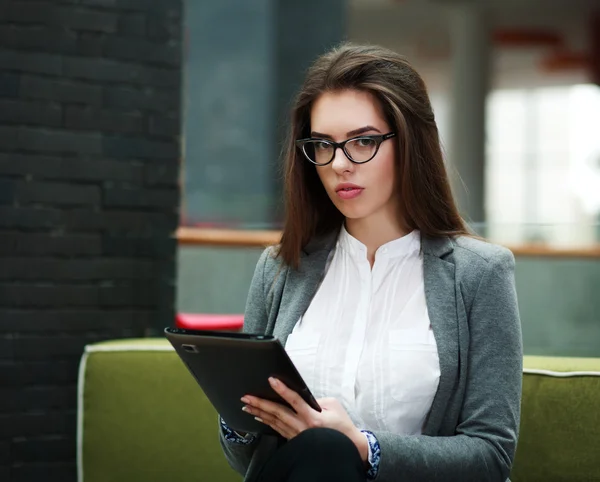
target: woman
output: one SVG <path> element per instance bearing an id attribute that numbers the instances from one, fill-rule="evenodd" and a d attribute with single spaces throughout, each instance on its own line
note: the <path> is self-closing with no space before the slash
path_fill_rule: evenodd
<path id="1" fill-rule="evenodd" d="M 279 338 L 323 409 L 319 413 L 276 379 L 271 384 L 296 410 L 248 395 L 243 398 L 244 410 L 277 431 L 280 437 L 233 433 L 221 419 L 221 443 L 229 463 L 249 481 L 444 481 L 506 481 L 509 475 L 518 437 L 522 372 L 521 333 L 514 282 L 514 258 L 509 251 L 474 238 L 457 212 L 445 169 L 434 116 L 423 80 L 402 57 L 386 49 L 345 44 L 320 57 L 309 71 L 294 106 L 286 155 L 286 218 L 280 246 L 263 252 L 252 280 L 245 316 L 245 332 L 273 334 Z"/>

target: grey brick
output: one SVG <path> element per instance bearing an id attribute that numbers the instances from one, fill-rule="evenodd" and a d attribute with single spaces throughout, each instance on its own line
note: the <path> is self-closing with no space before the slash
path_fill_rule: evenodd
<path id="1" fill-rule="evenodd" d="M 29 76 L 24 76 L 21 78 L 20 95 L 25 98 L 54 100 L 58 102 L 79 103 L 94 105 L 100 105 L 102 102 L 102 88 L 99 86 L 95 86 L 78 82 Z"/>
<path id="2" fill-rule="evenodd" d="M 144 12 L 148 11 L 152 11 L 160 13 L 167 13 L 176 14 L 181 12 L 182 6 L 181 0 L 154 0 L 151 2 L 144 0 L 80 0 L 83 5 L 96 6 L 100 7 L 115 8 L 130 10 L 136 10 Z"/>
<path id="3" fill-rule="evenodd" d="M 77 30 L 88 30 L 108 33 L 112 33 L 116 32 L 117 26 L 117 15 L 113 13 L 91 10 L 70 6 L 66 7 L 46 2 L 12 2 L 7 11 L 7 19 L 15 22 L 40 24 L 59 26 Z"/>
<path id="4" fill-rule="evenodd" d="M 11 205 L 15 202 L 16 182 L 13 180 L 0 178 L 0 205 Z"/>
<path id="5" fill-rule="evenodd" d="M 170 87 L 179 89 L 181 82 L 181 72 L 179 68 L 144 67 L 143 73 L 143 77 L 148 85 L 160 87 Z M 177 64 L 179 64 L 179 60 Z"/>
<path id="6" fill-rule="evenodd" d="M 144 37 L 146 34 L 146 17 L 144 13 L 122 13 L 119 15 L 118 26 L 118 34 L 129 37 L 135 36 Z"/>
<path id="7" fill-rule="evenodd" d="M 14 336 L 11 334 L 2 333 L 4 334 L 0 334 L 0 364 L 2 361 L 2 359 L 10 359 L 14 358 Z"/>
<path id="8" fill-rule="evenodd" d="M 19 76 L 16 74 L 4 73 L 0 73 L 0 97 L 17 97 L 19 90 Z"/>
<path id="9" fill-rule="evenodd" d="M 108 235 L 103 237 L 102 246 L 103 244 L 103 253 L 108 256 L 125 256 L 137 258 L 165 258 L 172 259 L 177 247 L 177 241 L 174 236 L 164 236 L 142 237 L 122 236 Z"/>
<path id="10" fill-rule="evenodd" d="M 163 113 L 170 112 L 179 112 L 180 108 L 180 100 L 177 92 L 172 90 L 167 90 L 148 88 L 142 90 L 138 90 L 131 88 L 123 88 L 115 87 L 104 89 L 104 104 L 108 107 L 113 107 L 129 109 L 139 109 L 159 112 Z"/>
<path id="11" fill-rule="evenodd" d="M 12 153 L 0 153 L 0 173 L 11 175 L 30 175 L 40 179 L 68 180 L 77 181 L 103 181 L 107 180 L 118 181 L 126 181 L 139 184 L 143 183 L 144 167 L 130 162 L 126 163 L 121 161 L 101 159 L 90 161 L 83 161 L 77 158 L 65 158 L 36 155 L 28 155 Z"/>
<path id="12" fill-rule="evenodd" d="M 55 282 L 66 281 L 129 280 L 152 279 L 154 274 L 154 263 L 149 261 L 122 259 L 59 259 L 30 257 L 24 258 L 13 257 L 3 260 L 0 272 L 0 280 L 33 281 L 51 281 Z"/>
<path id="13" fill-rule="evenodd" d="M 37 204 L 69 206 L 76 206 L 99 205 L 101 198 L 100 188 L 97 186 L 90 186 L 60 183 L 40 182 L 22 182 L 17 185 L 15 196 L 20 205 Z"/>
<path id="14" fill-rule="evenodd" d="M 145 167 L 145 185 L 152 186 L 179 187 L 179 175 L 181 168 L 180 163 L 171 163 L 167 164 L 163 163 L 148 163 Z"/>
<path id="15" fill-rule="evenodd" d="M 8 124 L 18 124 L 43 125 L 53 127 L 59 127 L 62 123 L 62 110 L 60 106 L 56 104 L 50 104 L 42 102 L 16 100 L 0 99 L 0 122 Z"/>
<path id="16" fill-rule="evenodd" d="M 69 436 L 34 436 L 30 438 L 21 438 L 13 442 L 13 460 L 20 465 L 24 462 L 42 462 L 71 461 L 76 443 L 73 434 Z M 24 398 L 24 406 L 44 410 L 60 408 L 75 408 L 76 395 L 72 393 L 76 386 L 69 387 L 36 387 L 23 391 L 18 391 L 20 398 Z"/>
<path id="17" fill-rule="evenodd" d="M 14 362 L 0 361 L 0 386 L 18 386 L 38 384 L 42 380 L 48 384 L 66 384 L 77 379 L 77 375 L 79 362 L 79 358 L 73 357 L 68 361 L 47 360 L 42 362 Z M 2 311 L 0 311 L 0 319 L 2 319 Z"/>
<path id="18" fill-rule="evenodd" d="M 98 306 L 100 301 L 100 293 L 99 288 L 91 286 L 73 285 L 33 285 L 29 283 L 0 283 L 0 306 L 13 307 L 33 308 L 54 307 L 62 307 Z"/>
<path id="19" fill-rule="evenodd" d="M 38 1 L 28 2 L 19 1 L 17 2 L 7 2 L 4 17 L 6 20 L 19 23 L 43 23 L 52 16 L 52 13 L 56 10 L 56 6 L 46 3 L 42 3 Z"/>
<path id="20" fill-rule="evenodd" d="M 101 231 L 109 234 L 120 235 L 124 233 L 128 233 L 128 235 L 136 234 L 146 236 L 151 236 L 161 232 L 174 232 L 178 224 L 178 219 L 173 214 L 152 212 L 118 211 L 103 211 L 103 212 L 84 210 L 72 210 L 74 211 L 63 212 L 61 220 L 58 224 L 73 232 L 91 232 Z"/>
<path id="21" fill-rule="evenodd" d="M 107 12 L 102 12 L 95 10 L 91 10 L 69 7 L 61 9 L 57 19 L 59 24 L 77 30 L 85 30 L 94 31 L 112 34 L 117 31 L 118 17 L 117 13 Z"/>
<path id="22" fill-rule="evenodd" d="M 71 153 L 84 154 L 101 154 L 102 148 L 102 136 L 98 134 L 75 132 L 63 130 L 52 130 L 21 127 L 19 133 L 19 146 L 30 151 Z"/>
<path id="23" fill-rule="evenodd" d="M 147 22 L 147 37 L 153 40 L 164 41 L 175 39 L 179 42 L 182 37 L 182 27 L 180 21 L 166 18 L 164 16 L 156 15 L 149 15 Z"/>
<path id="24" fill-rule="evenodd" d="M 125 113 L 113 111 L 101 110 L 93 108 L 71 107 L 67 107 L 66 111 L 65 124 L 68 129 L 81 130 L 99 130 L 105 132 L 140 133 L 143 131 L 143 119 L 141 113 Z"/>
<path id="25" fill-rule="evenodd" d="M 74 433 L 76 423 L 75 410 L 70 411 L 58 411 L 45 413 L 37 412 L 32 413 L 4 414 L 0 415 L 0 425 L 7 430 L 3 433 L 14 439 L 15 438 L 21 439 L 30 436 L 38 436 L 44 434 L 59 434 Z M 50 478 L 50 470 L 53 466 L 43 465 L 30 467 L 21 465 L 17 466 L 20 472 L 18 476 L 13 466 L 11 474 L 15 477 L 10 481 L 40 480 L 49 481 L 59 480 L 54 477 Z M 64 474 L 62 480 L 75 480 L 75 474 L 68 476 Z M 33 477 L 29 478 L 28 470 L 34 469 Z M 57 338 L 56 342 L 61 341 Z"/>
<path id="26" fill-rule="evenodd" d="M 179 205 L 180 192 L 176 189 L 106 189 L 104 192 L 104 205 L 108 207 L 147 207 L 162 208 L 171 211 Z"/>
<path id="27" fill-rule="evenodd" d="M 71 78 L 90 80 L 102 82 L 114 82 L 129 83 L 163 87 L 179 87 L 180 81 L 180 75 L 179 70 L 175 69 L 171 70 L 138 65 L 138 64 L 121 61 L 98 58 L 68 57 L 64 59 L 64 75 Z"/>
<path id="28" fill-rule="evenodd" d="M 175 142 L 170 142 L 150 141 L 144 138 L 123 137 L 115 136 L 109 137 L 105 136 L 103 140 L 103 151 L 106 156 L 121 159 L 125 158 L 158 159 L 167 159 L 175 161 L 179 160 L 180 150 L 179 143 Z"/>
<path id="29" fill-rule="evenodd" d="M 29 360 L 77 356 L 82 354 L 85 346 L 89 343 L 105 339 L 106 335 L 98 333 L 94 333 L 84 334 L 80 333 L 70 334 L 53 334 L 53 337 L 43 333 L 38 334 L 24 335 L 15 339 L 15 350 L 17 359 Z M 67 291 L 69 286 L 60 287 L 62 292 Z"/>
<path id="30" fill-rule="evenodd" d="M 62 65 L 63 57 L 59 55 L 48 54 L 44 53 L 35 53 L 12 50 L 0 49 L 0 64 L 6 70 L 12 70 L 24 72 L 36 73 L 60 76 L 62 72 Z"/>
<path id="31" fill-rule="evenodd" d="M 79 0 L 82 5 L 86 5 L 96 7 L 113 8 L 117 7 L 117 0 Z"/>
<path id="32" fill-rule="evenodd" d="M 16 229 L 44 229 L 55 228 L 61 220 L 60 211 L 49 209 L 4 207 L 0 206 L 0 227 Z"/>
<path id="33" fill-rule="evenodd" d="M 149 63 L 158 64 L 179 65 L 181 61 L 181 49 L 179 44 L 173 45 L 159 44 L 132 38 L 111 36 L 113 37 L 106 38 L 104 52 L 106 56 L 126 60 L 131 60 Z"/>
<path id="34" fill-rule="evenodd" d="M 77 409 L 76 385 L 74 384 L 69 387 L 52 387 L 4 388 L 0 388 L 0 412 L 17 412 L 65 409 Z M 22 461 L 23 454 L 13 453 L 13 461 Z"/>
<path id="35" fill-rule="evenodd" d="M 143 310 L 132 311 L 128 310 L 109 312 L 97 309 L 59 309 L 53 310 L 46 310 L 42 312 L 35 310 L 21 310 L 9 309 L 0 311 L 0 331 L 16 333 L 47 332 L 45 333 L 60 332 L 75 333 L 89 331 L 97 331 L 125 329 L 125 328 L 142 329 L 150 324 L 151 313 Z"/>
<path id="36" fill-rule="evenodd" d="M 178 116 L 170 115 L 172 116 L 164 115 L 151 115 L 148 119 L 148 133 L 155 136 L 168 137 L 179 136 L 181 132 L 181 123 Z"/>
<path id="37" fill-rule="evenodd" d="M 103 55 L 104 45 L 105 39 L 105 35 L 93 32 L 81 32 L 79 36 L 79 40 L 77 48 L 77 52 L 81 55 L 92 56 L 98 57 Z"/>
<path id="38" fill-rule="evenodd" d="M 0 441 L 0 466 L 2 466 L 6 465 L 6 466 L 10 465 L 10 445 L 9 441 Z M 0 479 L 1 480 L 8 480 L 8 476 L 5 478 Z M 0 468 L 0 475 L 2 475 L 2 472 Z"/>
<path id="39" fill-rule="evenodd" d="M 72 54 L 77 53 L 78 42 L 76 33 L 71 31 L 55 27 L 41 26 L 37 25 L 33 26 L 19 26 L 14 25 L 0 25 L 0 45 L 20 50 L 25 49 L 30 49 L 45 52 L 52 52 L 64 54 Z"/>
<path id="40" fill-rule="evenodd" d="M 110 287 L 103 287 L 100 291 L 99 296 L 100 306 L 111 307 L 135 307 L 148 308 L 157 306 L 157 289 L 152 282 L 137 281 L 132 285 L 122 285 Z"/>
<path id="41" fill-rule="evenodd" d="M 141 76 L 141 66 L 133 64 L 98 58 L 91 59 L 80 57 L 74 57 L 70 58 L 65 58 L 64 65 L 64 76 L 88 80 L 103 81 L 126 82 L 136 82 Z"/>
<path id="42" fill-rule="evenodd" d="M 10 126 L 0 126 L 0 149 L 7 150 L 17 149 L 19 146 L 19 142 L 18 138 L 19 132 L 19 128 Z"/>
<path id="43" fill-rule="evenodd" d="M 55 234 L 39 233 L 7 232 L 5 230 L 0 237 L 0 256 L 53 256 L 60 257 L 97 256 L 102 253 L 104 240 L 98 235 Z"/>

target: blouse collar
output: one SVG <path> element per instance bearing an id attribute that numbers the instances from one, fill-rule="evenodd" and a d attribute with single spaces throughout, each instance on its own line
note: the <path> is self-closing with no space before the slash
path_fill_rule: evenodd
<path id="1" fill-rule="evenodd" d="M 401 237 L 388 242 L 378 248 L 375 255 L 380 258 L 385 257 L 390 258 L 404 256 L 419 252 L 421 248 L 420 231 L 414 230 L 409 233 Z M 338 246 L 353 256 L 362 258 L 366 258 L 367 254 L 367 249 L 365 245 L 347 232 L 345 226 L 342 226 L 338 239 Z"/>

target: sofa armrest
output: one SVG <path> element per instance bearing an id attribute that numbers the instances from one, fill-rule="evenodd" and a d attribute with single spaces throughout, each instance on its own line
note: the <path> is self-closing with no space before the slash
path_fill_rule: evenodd
<path id="1" fill-rule="evenodd" d="M 524 372 L 520 434 L 515 462 L 511 476 L 512 482 L 529 482 L 542 479 L 547 482 L 568 480 L 573 482 L 595 480 L 599 477 L 598 458 L 600 450 L 600 411 L 597 407 L 600 399 L 600 358 L 574 358 L 525 356 L 524 361 Z"/>
<path id="2" fill-rule="evenodd" d="M 217 414 L 169 343 L 163 339 L 140 339 L 105 342 L 87 346 L 80 365 L 77 438 L 78 482 L 99 482 L 129 480 L 149 482 L 171 480 L 195 482 L 199 480 L 240 481 L 240 476 L 230 469 L 219 446 Z"/>

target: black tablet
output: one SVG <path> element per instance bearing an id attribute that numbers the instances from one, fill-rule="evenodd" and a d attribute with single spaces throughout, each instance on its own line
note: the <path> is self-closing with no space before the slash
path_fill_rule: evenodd
<path id="1" fill-rule="evenodd" d="M 267 379 L 271 376 L 277 378 L 299 394 L 314 410 L 321 411 L 321 409 L 278 339 L 271 336 L 224 332 L 188 330 L 170 327 L 165 329 L 165 335 L 217 411 L 222 417 L 229 427 L 237 431 L 255 433 L 276 434 L 270 427 L 255 420 L 253 416 L 242 411 L 243 404 L 240 400 L 243 395 L 250 395 L 274 401 L 290 407 L 271 387 Z"/>

